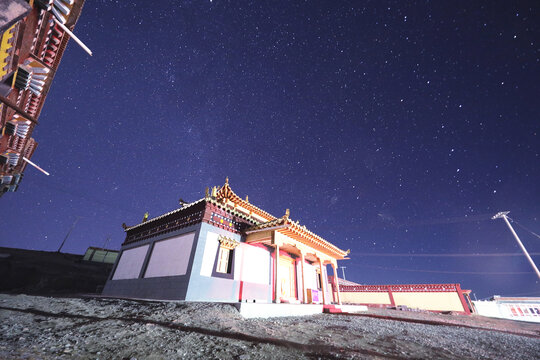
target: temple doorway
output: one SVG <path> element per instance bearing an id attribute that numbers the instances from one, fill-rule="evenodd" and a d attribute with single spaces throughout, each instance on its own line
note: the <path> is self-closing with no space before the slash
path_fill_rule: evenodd
<path id="1" fill-rule="evenodd" d="M 295 260 L 289 257 L 284 256 L 280 256 L 279 261 L 279 277 L 278 281 L 279 294 L 278 294 L 282 301 L 289 302 L 297 302 L 296 291 L 295 261 Z"/>

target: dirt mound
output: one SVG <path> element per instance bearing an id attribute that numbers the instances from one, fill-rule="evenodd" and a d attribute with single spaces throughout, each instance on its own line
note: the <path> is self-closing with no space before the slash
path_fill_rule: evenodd
<path id="1" fill-rule="evenodd" d="M 218 358 L 222 359 L 315 359 L 381 358 L 400 359 L 406 358 L 467 359 L 538 359 L 540 340 L 537 336 L 526 336 L 455 326 L 433 325 L 361 316 L 322 314 L 313 316 L 264 319 L 243 319 L 232 304 L 144 301 L 138 301 L 102 298 L 56 298 L 20 295 L 0 295 L 0 359 L 178 359 Z"/>

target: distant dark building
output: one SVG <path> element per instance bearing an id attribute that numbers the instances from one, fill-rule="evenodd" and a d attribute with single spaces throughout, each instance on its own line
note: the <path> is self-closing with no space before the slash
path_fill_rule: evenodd
<path id="1" fill-rule="evenodd" d="M 71 30 L 77 22 L 85 0 L 0 0 L 0 162 L 0 196 L 8 191 L 15 192 L 20 183 L 27 164 L 23 158 L 30 159 L 36 149 L 37 143 L 31 136 L 58 67 L 69 37 L 54 20 L 56 19 Z"/>
<path id="2" fill-rule="evenodd" d="M 83 257 L 83 260 L 88 261 L 98 262 L 112 264 L 116 262 L 119 252 L 118 250 L 113 250 L 102 248 L 93 247 L 89 247 L 86 251 Z"/>

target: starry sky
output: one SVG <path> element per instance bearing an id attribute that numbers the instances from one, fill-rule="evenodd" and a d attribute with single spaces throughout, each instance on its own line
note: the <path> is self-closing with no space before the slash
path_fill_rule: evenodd
<path id="1" fill-rule="evenodd" d="M 351 260 L 341 262 L 347 279 L 366 284 L 434 283 L 459 283 L 480 299 L 494 295 L 540 295 L 539 280 L 518 247 L 503 220 L 489 220 L 497 211 L 510 210 L 516 231 L 531 254 L 540 254 L 540 191 L 538 96 L 540 92 L 540 3 L 533 1 L 338 1 L 157 1 L 150 2 L 88 1 L 74 31 L 95 54 L 91 58 L 73 41 L 68 45 L 33 136 L 40 143 L 32 160 L 52 174 L 48 177 L 28 166 L 19 190 L 0 198 L 1 223 L 0 246 L 56 251 L 75 220 L 80 217 L 62 251 L 82 254 L 89 245 L 119 249 L 125 237 L 120 224 L 136 225 L 147 210 L 152 217 L 177 208 L 179 197 L 191 202 L 204 196 L 205 186 L 222 185 L 227 175 L 234 192 L 277 217 L 290 208 L 292 218 L 343 249 L 351 249 Z M 470 256 L 496 253 L 500 256 Z"/>

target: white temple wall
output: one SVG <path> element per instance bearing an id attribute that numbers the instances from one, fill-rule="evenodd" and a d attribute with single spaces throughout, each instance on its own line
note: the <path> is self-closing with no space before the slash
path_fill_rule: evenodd
<path id="1" fill-rule="evenodd" d="M 304 264 L 305 268 L 305 275 L 304 273 L 305 279 L 306 289 L 317 289 L 317 281 L 316 279 L 317 273 L 316 271 L 317 267 L 307 263 Z"/>
<path id="2" fill-rule="evenodd" d="M 271 256 L 270 252 L 266 249 L 246 244 L 240 244 L 235 250 L 237 253 L 235 259 L 236 262 L 235 267 L 235 279 L 247 282 L 259 284 L 270 284 L 271 266 L 271 261 L 270 263 Z"/>
<path id="3" fill-rule="evenodd" d="M 203 255 L 200 274 L 202 276 L 210 277 L 211 276 L 215 266 L 216 255 L 218 250 L 219 244 L 218 237 L 220 235 L 214 232 L 208 231 L 206 237 L 206 242 Z"/>

